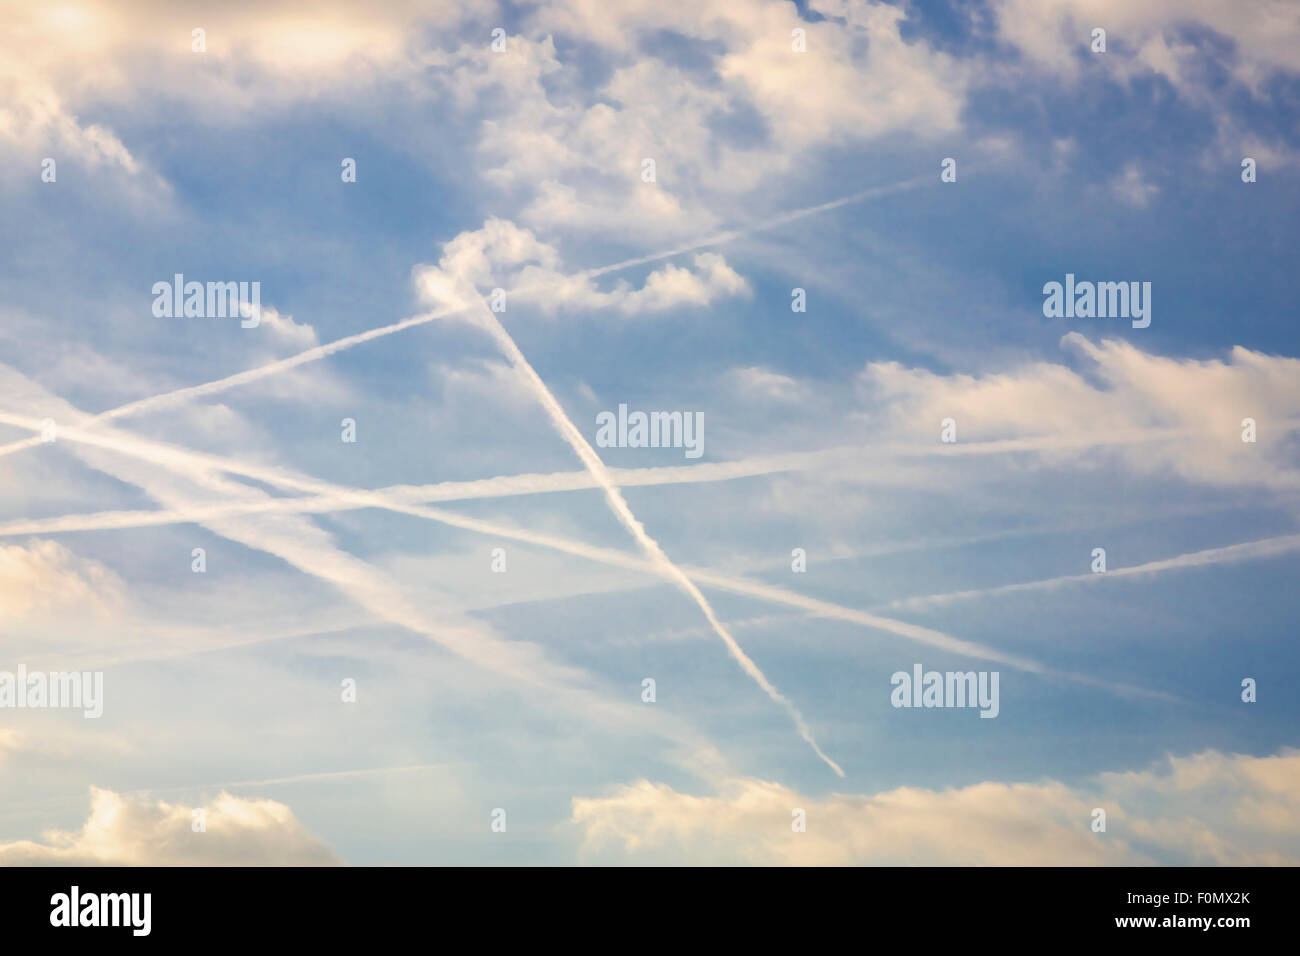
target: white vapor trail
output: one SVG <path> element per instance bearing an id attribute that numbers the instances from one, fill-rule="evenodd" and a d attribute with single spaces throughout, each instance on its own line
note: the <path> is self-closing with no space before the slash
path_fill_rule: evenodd
<path id="1" fill-rule="evenodd" d="M 158 442 L 119 435 L 105 435 L 67 427 L 59 432 L 62 437 L 184 470 L 207 469 L 230 472 L 287 489 L 330 497 L 339 507 L 379 508 L 430 520 L 480 534 L 508 539 L 571 554 L 610 566 L 629 569 L 664 577 L 663 569 L 652 562 L 621 552 L 553 535 L 523 530 L 430 507 L 404 503 L 379 492 L 351 488 L 297 475 L 286 470 L 253 465 L 188 450 Z M 1162 696 L 1143 689 L 1095 681 L 1086 676 L 1053 671 L 1038 662 L 927 628 L 811 598 L 787 590 L 713 572 L 691 570 L 688 574 L 699 583 L 769 602 L 807 610 L 818 615 L 850 622 L 971 657 L 1003 664 L 1027 672 L 1084 683 L 1094 683 L 1118 692 L 1150 696 Z M 39 432 L 40 421 L 0 411 L 0 422 Z"/>
<path id="2" fill-rule="evenodd" d="M 343 500 L 333 493 L 308 497 L 234 501 L 176 509 L 118 510 L 11 521 L 0 525 L 0 536 L 109 530 L 196 522 L 235 515 L 270 513 L 323 513 L 372 507 L 359 500 Z M 831 469 L 838 465 L 855 463 L 864 452 L 861 446 L 841 446 L 817 451 L 784 453 L 723 462 L 639 468 L 606 468 L 619 488 L 717 482 L 789 472 Z M 405 504 L 459 501 L 596 489 L 600 485 L 586 469 L 574 472 L 530 473 L 464 481 L 448 481 L 424 485 L 394 485 L 374 490 L 393 502 Z M 871 446 L 872 458 L 998 454 L 1031 451 L 1047 451 L 1184 438 L 1193 430 L 1153 428 L 1089 436 L 1046 436 L 965 443 L 961 446 L 933 444 L 883 444 Z"/>
<path id="3" fill-rule="evenodd" d="M 1122 577 L 1157 573 L 1165 571 L 1274 557 L 1300 549 L 1300 533 L 1271 537 L 1183 554 L 1138 565 L 1109 569 L 1104 572 L 1089 572 L 979 589 L 974 589 L 900 599 L 880 606 L 887 609 L 914 609 L 971 598 L 993 596 L 1035 590 L 1050 590 L 1064 585 Z"/>
<path id="4" fill-rule="evenodd" d="M 561 435 L 574 451 L 600 487 L 614 515 L 631 534 L 655 566 L 671 581 L 692 598 L 735 660 L 772 700 L 786 709 L 802 737 L 819 757 L 840 777 L 845 777 L 842 768 L 822 751 L 802 714 L 788 698 L 781 694 L 740 646 L 716 615 L 709 602 L 693 581 L 676 566 L 635 516 L 600 458 L 484 301 L 475 295 L 482 319 L 474 324 L 483 329 L 493 338 L 511 366 L 532 390 Z"/>
<path id="5" fill-rule="evenodd" d="M 362 501 L 343 500 L 333 493 L 295 498 L 279 498 L 256 501 L 243 500 L 179 509 L 123 510 L 19 520 L 0 525 L 0 536 L 106 530 L 195 522 L 237 514 L 272 513 L 323 513 L 370 507 Z M 600 486 L 588 471 L 524 474 L 467 481 L 450 481 L 418 486 L 398 485 L 377 489 L 374 494 L 383 495 L 392 502 L 408 504 L 458 501 L 593 489 Z M 683 466 L 663 466 L 635 469 L 607 469 L 620 487 L 713 482 L 825 466 L 848 452 L 860 453 L 860 449 L 832 449 L 825 452 L 796 453 L 725 462 Z M 17 420 L 0 418 L 0 422 L 12 424 Z"/>
<path id="6" fill-rule="evenodd" d="M 328 356 L 368 341 L 465 311 L 472 306 L 463 304 L 428 312 L 314 347 L 292 356 L 199 385 L 186 387 L 144 398 L 95 415 L 85 421 L 88 425 L 135 415 L 148 410 L 170 407 L 246 384 Z M 605 266 L 584 270 L 558 280 L 536 283 L 508 291 L 512 298 L 527 297 L 577 279 L 588 279 L 669 258 L 698 249 L 726 243 L 753 233 L 775 228 L 790 222 L 847 205 L 909 189 L 930 181 L 930 177 L 918 177 L 897 183 L 868 189 L 817 205 L 781 214 L 740 229 L 718 233 L 674 248 L 627 259 Z M 35 436 L 0 446 L 0 457 L 40 444 L 40 437 Z"/>
<path id="7" fill-rule="evenodd" d="M 412 602 L 381 570 L 337 548 L 328 535 L 311 523 L 291 521 L 291 516 L 275 516 L 272 520 L 255 522 L 226 517 L 203 523 L 213 533 L 274 556 L 306 574 L 328 583 L 376 618 L 424 636 L 471 663 L 540 691 L 599 727 L 621 726 L 643 733 L 648 725 L 642 709 L 627 705 L 594 689 L 586 672 L 548 659 L 541 648 L 528 642 L 504 640 L 480 623 L 460 615 L 431 618 L 420 604 Z M 299 490 L 323 493 L 339 490 L 334 485 L 297 478 L 279 469 L 237 465 L 218 458 L 108 430 L 94 432 L 67 425 L 59 430 L 59 439 L 131 456 L 123 465 L 100 454 L 80 456 L 98 470 L 139 487 L 164 504 L 183 509 L 193 503 L 194 492 L 220 497 L 264 497 L 267 492 L 215 476 L 224 471 Z M 702 767 L 721 763 L 722 758 L 711 744 L 679 718 L 653 720 L 653 730 L 678 744 Z M 38 430 L 36 420 L 2 413 L 0 422 Z M 62 416 L 73 419 L 82 414 L 60 401 Z M 135 459 L 165 466 L 166 471 L 139 466 Z M 172 479 L 182 477 L 184 486 Z"/>

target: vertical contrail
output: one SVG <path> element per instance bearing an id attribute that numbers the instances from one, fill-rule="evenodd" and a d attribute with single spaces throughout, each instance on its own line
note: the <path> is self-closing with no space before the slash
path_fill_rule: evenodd
<path id="1" fill-rule="evenodd" d="M 712 628 L 744 671 L 759 685 L 772 700 L 784 707 L 793 720 L 801 736 L 821 759 L 843 778 L 844 773 L 838 764 L 821 750 L 804 718 L 794 704 L 777 690 L 743 650 L 718 618 L 704 595 L 689 577 L 671 561 L 633 513 L 602 461 L 484 301 L 470 290 L 485 320 L 475 323 L 489 333 L 501 349 L 510 365 L 521 375 L 534 392 L 559 432 L 573 449 L 602 490 L 615 516 L 633 536 L 653 563 L 671 580 L 696 602 Z"/>

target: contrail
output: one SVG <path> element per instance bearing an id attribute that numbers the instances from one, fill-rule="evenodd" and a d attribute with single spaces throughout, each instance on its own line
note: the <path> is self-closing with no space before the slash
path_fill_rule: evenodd
<path id="1" fill-rule="evenodd" d="M 840 767 L 821 751 L 800 712 L 771 684 L 724 627 L 699 589 L 674 565 L 633 514 L 598 457 L 486 305 L 476 298 L 488 321 L 484 327 L 496 338 L 514 367 L 520 371 L 533 388 L 560 431 L 601 486 L 614 513 L 644 549 L 697 604 L 742 668 L 776 701 L 788 709 L 800 733 L 818 755 L 841 777 L 845 775 Z M 151 408 L 182 402 L 253 381 L 385 335 L 431 321 L 449 312 L 439 310 L 338 340 L 282 360 L 211 382 L 132 402 L 88 419 L 84 424 L 119 418 Z M 579 273 L 578 278 L 588 278 L 677 255 L 695 249 L 729 242 L 740 237 L 859 201 L 911 188 L 926 180 L 921 177 L 888 186 L 877 187 L 804 209 L 788 212 L 743 229 L 720 233 L 686 245 Z M 0 456 L 38 444 L 40 439 L 36 436 L 0 448 Z M 526 294 L 537 290 L 529 287 L 515 292 Z M 454 311 L 464 312 L 463 303 Z"/>
<path id="2" fill-rule="evenodd" d="M 436 771 L 445 772 L 454 765 L 445 764 L 422 764 L 309 773 L 259 780 L 230 781 L 221 783 L 199 784 L 162 788 L 150 788 L 122 791 L 122 795 L 139 796 L 217 790 L 255 786 L 267 786 L 324 781 L 382 775 Z"/>
<path id="3" fill-rule="evenodd" d="M 237 387 L 350 348 L 361 343 L 463 312 L 472 306 L 460 305 L 424 313 L 306 350 L 295 355 L 199 385 L 186 387 L 134 401 L 90 417 L 83 424 L 91 424 L 135 415 L 147 410 L 172 406 Z M 510 291 L 510 297 L 525 297 L 577 280 L 592 278 L 665 259 L 702 248 L 724 244 L 754 233 L 772 229 L 793 221 L 847 205 L 910 189 L 930 181 L 932 177 L 917 177 L 903 182 L 871 188 L 820 204 L 781 214 L 740 229 L 722 232 L 669 249 L 582 271 L 558 280 L 530 284 Z M 0 446 L 0 457 L 41 444 L 40 437 L 34 436 Z"/>
<path id="4" fill-rule="evenodd" d="M 327 356 L 372 339 L 387 335 L 452 314 L 454 310 L 438 310 L 343 338 L 304 351 L 296 355 L 203 384 L 183 388 L 131 402 L 87 418 L 85 425 L 131 416 L 150 409 L 180 404 L 193 399 L 221 392 Z M 41 443 L 39 435 L 0 446 L 0 457 Z"/>
<path id="5" fill-rule="evenodd" d="M 818 756 L 841 777 L 845 776 L 840 766 L 822 751 L 803 716 L 791 701 L 780 693 L 739 645 L 716 615 L 709 602 L 693 581 L 676 566 L 635 516 L 600 458 L 484 301 L 475 297 L 482 319 L 474 324 L 488 332 L 513 368 L 530 387 L 560 433 L 599 485 L 613 513 L 664 575 L 693 599 L 738 664 L 767 694 L 772 700 L 785 708 L 793 720 L 800 734 Z"/>
<path id="6" fill-rule="evenodd" d="M 870 188 L 819 204 L 780 214 L 742 228 L 718 232 L 711 236 L 668 250 L 626 260 L 607 266 L 585 270 L 576 274 L 575 278 L 581 279 L 598 277 L 605 274 L 649 263 L 711 246 L 724 244 L 757 232 L 767 231 L 801 219 L 848 205 L 900 192 L 933 182 L 933 178 L 927 175 L 887 185 Z"/>
<path id="7" fill-rule="evenodd" d="M 587 685 L 590 675 L 578 668 L 549 660 L 536 644 L 506 640 L 469 618 L 430 619 L 420 604 L 410 601 L 388 577 L 368 563 L 338 550 L 320 529 L 306 522 L 301 526 L 280 519 L 267 523 L 222 519 L 204 525 L 216 534 L 276 557 L 295 568 L 329 584 L 377 618 L 430 639 L 466 661 L 557 698 L 565 709 L 579 714 L 595 726 L 622 726 L 645 732 L 644 710 L 618 701 Z M 266 493 L 213 475 L 224 470 L 284 486 L 322 493 L 337 489 L 326 483 L 296 479 L 275 468 L 224 467 L 221 459 L 142 439 L 65 426 L 59 437 L 159 464 L 209 492 L 224 496 Z M 167 505 L 193 494 L 161 479 L 158 469 L 119 466 L 98 456 L 83 456 L 93 467 L 138 486 Z M 678 718 L 656 720 L 653 728 L 704 763 L 719 760 L 712 745 Z M 3 413 L 3 422 L 35 429 L 36 420 Z M 77 410 L 68 408 L 64 415 L 74 417 Z"/>
<path id="8" fill-rule="evenodd" d="M 323 513 L 372 507 L 357 500 L 343 500 L 333 493 L 297 498 L 278 498 L 261 501 L 235 501 L 178 509 L 121 510 L 14 521 L 0 525 L 0 536 L 60 533 L 93 530 L 111 530 L 182 523 L 196 523 L 213 518 L 242 514 L 275 513 Z M 594 489 L 600 486 L 586 470 L 576 472 L 534 473 L 466 481 L 450 481 L 421 486 L 397 485 L 377 489 L 374 493 L 403 504 L 459 501 Z M 620 487 L 725 481 L 823 466 L 847 454 L 862 454 L 857 447 L 685 466 L 661 466 L 637 469 L 608 469 Z"/>
<path id="9" fill-rule="evenodd" d="M 306 773 L 283 777 L 260 780 L 233 781 L 218 783 L 202 783 L 180 786 L 145 788 L 117 791 L 120 795 L 141 798 L 147 798 L 159 795 L 210 791 L 253 786 L 270 786 L 300 783 L 309 783 L 374 776 L 433 771 L 446 771 L 452 764 L 419 764 L 388 767 Z M 18 807 L 7 803 L 4 809 L 8 812 L 63 807 L 84 806 L 84 800 L 69 800 Z"/>
<path id="10" fill-rule="evenodd" d="M 324 513 L 367 508 L 373 505 L 331 493 L 306 497 L 234 501 L 176 509 L 118 510 L 19 520 L 0 524 L 0 537 L 133 528 L 199 522 L 234 515 L 276 513 Z M 606 468 L 619 488 L 719 482 L 782 473 L 828 469 L 860 460 L 863 446 L 848 445 L 807 452 L 790 452 L 722 462 L 638 468 Z M 401 504 L 461 501 L 598 489 L 598 481 L 586 469 L 573 472 L 533 473 L 421 485 L 392 485 L 372 491 Z M 891 443 L 871 445 L 872 458 L 985 455 L 1069 449 L 1171 440 L 1204 430 L 1151 428 L 1095 435 L 1051 436 L 964 443 L 958 446 L 933 443 Z M 223 467 L 224 459 L 216 459 L 213 467 Z"/>
<path id="11" fill-rule="evenodd" d="M 626 553 L 552 535 L 523 530 L 435 508 L 396 501 L 378 492 L 344 487 L 274 469 L 182 449 L 149 440 L 108 436 L 69 427 L 59 433 L 70 440 L 124 453 L 171 467 L 192 470 L 196 467 L 229 472 L 292 490 L 331 496 L 335 501 L 361 508 L 374 507 L 434 521 L 487 536 L 503 538 L 578 556 L 602 564 L 666 577 L 661 565 Z M 1025 672 L 1098 686 L 1125 694 L 1154 697 L 1169 697 L 1158 692 L 1093 679 L 1087 676 L 1053 670 L 1036 661 L 952 636 L 940 631 L 808 597 L 780 588 L 707 571 L 682 572 L 704 585 L 890 633 L 924 644 L 967 656 L 1003 664 Z M 42 426 L 37 419 L 0 412 L 0 422 L 38 432 Z"/>
<path id="12" fill-rule="evenodd" d="M 1063 585 L 1121 577 L 1158 573 L 1164 571 L 1273 557 L 1300 549 L 1300 533 L 1272 537 L 1187 553 L 1138 565 L 1110 569 L 1104 572 L 1089 572 L 979 589 L 975 589 L 905 598 L 881 605 L 884 609 L 914 609 L 977 597 L 1001 595 L 1034 590 L 1054 589 Z"/>
<path id="13" fill-rule="evenodd" d="M 155 511 L 123 511 L 84 516 L 66 516 L 0 525 L 0 536 L 117 529 L 176 522 L 197 523 L 228 515 L 289 511 L 321 513 L 374 507 L 435 521 L 488 536 L 504 538 L 570 554 L 608 565 L 665 577 L 657 566 L 620 552 L 551 535 L 530 532 L 437 509 L 418 507 L 428 491 L 442 486 L 415 487 L 399 486 L 373 491 L 345 488 L 243 463 L 192 453 L 204 467 L 216 468 L 295 490 L 314 491 L 329 487 L 331 492 L 300 499 L 284 498 Z M 932 629 L 805 596 L 792 591 L 702 569 L 686 568 L 683 572 L 696 583 L 895 634 L 954 653 L 1001 663 L 1024 671 L 1143 696 L 1166 696 L 1137 687 L 1095 680 L 1084 675 L 1056 672 L 1029 658 L 1009 654 Z M 907 598 L 881 605 L 879 609 L 910 609 L 972 597 L 1052 587 L 1106 577 L 1135 575 L 1224 562 L 1270 557 L 1300 548 L 1300 535 L 1286 535 L 1195 552 L 1099 574 L 1087 573 L 989 588 Z M 126 450 L 120 441 L 69 429 L 65 437 L 120 451 Z M 174 464 L 178 454 L 132 448 L 129 453 L 167 464 Z M 0 412 L 0 422 L 37 429 L 36 421 Z M 593 488 L 595 480 L 586 473 L 558 473 L 556 477 L 585 479 L 574 487 Z M 625 473 L 655 472 L 661 469 L 627 469 Z M 679 470 L 694 471 L 707 466 L 691 466 Z"/>

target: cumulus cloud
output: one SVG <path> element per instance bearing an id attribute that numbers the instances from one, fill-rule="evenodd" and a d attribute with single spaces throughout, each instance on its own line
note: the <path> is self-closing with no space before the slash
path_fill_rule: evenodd
<path id="1" fill-rule="evenodd" d="M 620 788 L 608 796 L 573 800 L 572 820 L 583 832 L 582 850 L 588 858 L 618 857 L 633 862 L 811 865 L 1295 865 L 1300 856 L 1300 750 L 1263 758 L 1210 751 L 1189 757 L 1170 757 L 1153 770 L 1101 775 L 1083 786 L 1068 786 L 1060 782 L 1012 783 L 987 782 L 939 791 L 909 787 L 873 794 L 835 794 L 822 798 L 808 797 L 775 782 L 746 778 L 726 780 L 713 795 L 695 796 L 644 780 Z M 1093 808 L 1106 810 L 1106 833 L 1092 832 Z M 806 833 L 791 829 L 795 809 L 806 813 Z"/>
<path id="2" fill-rule="evenodd" d="M 1138 53 L 1141 62 L 1176 83 L 1181 79 L 1174 60 L 1194 49 L 1180 39 L 1180 31 L 1190 26 L 1201 26 L 1233 41 L 1238 53 L 1234 69 L 1242 80 L 1271 71 L 1300 69 L 1300 54 L 1292 40 L 1300 28 L 1300 8 L 1287 0 L 1244 0 L 1228 6 L 1213 0 L 1155 0 L 1137 5 L 1123 0 L 998 0 L 994 6 L 999 32 L 1043 68 L 1074 75 L 1080 51 L 1087 51 L 1092 29 L 1100 26 L 1108 31 L 1108 55 L 1113 41 Z"/>
<path id="3" fill-rule="evenodd" d="M 1280 74 L 1300 72 L 1300 54 L 1293 39 L 1300 30 L 1300 7 L 1289 0 L 1245 0 L 1227 5 L 1214 0 L 1153 0 L 1139 4 L 1122 0 L 997 0 L 993 7 L 998 38 L 1019 50 L 1032 72 L 1046 72 L 1073 84 L 1093 69 L 1098 76 L 1127 85 L 1140 78 L 1160 77 L 1180 96 L 1210 118 L 1218 130 L 1202 161 L 1209 163 L 1247 154 L 1275 166 L 1300 161 L 1300 153 L 1277 139 L 1265 139 L 1240 120 L 1240 92 L 1257 99 L 1269 98 L 1268 83 Z M 1099 27 L 1107 30 L 1107 52 L 1103 57 L 1090 53 L 1091 31 Z"/>
<path id="4" fill-rule="evenodd" d="M 258 324 L 266 329 L 269 336 L 274 342 L 296 350 L 303 350 L 320 345 L 316 330 L 308 323 L 296 323 L 292 316 L 281 313 L 273 307 L 260 307 L 258 311 Z"/>
<path id="5" fill-rule="evenodd" d="M 589 275 L 563 273 L 558 250 L 512 222 L 491 217 L 480 230 L 463 232 L 444 245 L 444 253 L 437 266 L 421 265 L 414 270 L 414 282 L 421 299 L 437 307 L 458 307 L 471 289 L 485 295 L 495 288 L 527 291 L 527 301 L 548 315 L 563 311 L 608 310 L 631 316 L 668 311 L 675 308 L 705 306 L 725 297 L 751 295 L 747 281 L 728 265 L 721 253 L 701 252 L 692 257 L 693 270 L 669 263 L 649 273 L 640 289 L 623 280 L 607 290 L 599 289 Z"/>
<path id="6" fill-rule="evenodd" d="M 161 0 L 72 0 L 55 4 L 6 4 L 0 7 L 0 135 L 0 147 L 28 156 L 72 156 L 89 166 L 121 169 L 153 192 L 167 191 L 167 185 L 106 125 L 84 119 L 109 104 L 130 109 L 165 89 L 168 96 L 199 105 L 209 120 L 246 121 L 249 109 L 311 99 L 328 89 L 354 86 L 361 75 L 416 76 L 420 67 L 411 45 L 423 21 L 452 26 L 486 8 L 488 3 L 421 3 L 414 0 L 393 0 L 371 10 L 338 0 L 313 3 L 309 11 L 288 0 L 238 0 L 198 10 Z M 192 50 L 194 29 L 204 30 L 204 52 Z"/>
<path id="7" fill-rule="evenodd" d="M 627 291 L 621 287 L 614 292 L 606 294 L 602 297 L 626 314 L 666 311 L 679 306 L 705 306 L 718 298 L 749 294 L 749 288 L 745 280 L 727 264 L 723 256 L 716 253 L 700 253 L 693 257 L 694 271 L 670 264 L 649 274 L 640 290 Z"/>
<path id="8" fill-rule="evenodd" d="M 132 107 L 160 89 L 202 105 L 206 117 L 223 122 L 246 122 L 251 110 L 345 95 L 371 79 L 409 90 L 411 103 L 442 99 L 476 125 L 482 180 L 523 200 L 519 220 L 541 230 L 613 234 L 633 220 L 642 234 L 661 237 L 714 229 L 726 201 L 792 171 L 811 150 L 900 134 L 930 140 L 960 131 L 971 92 L 983 78 L 1018 71 L 977 54 L 957 57 L 906 31 L 906 6 L 868 0 L 814 0 L 807 6 L 819 19 L 806 19 L 795 5 L 764 0 L 702 0 L 687 18 L 671 6 L 643 0 L 614 3 L 542 2 L 525 9 L 503 52 L 494 51 L 480 25 L 495 4 L 396 0 L 373 10 L 329 0 L 304 11 L 286 0 L 228 3 L 205 11 L 201 25 L 187 9 L 155 0 L 84 0 L 62 4 L 11 5 L 0 13 L 0 91 L 0 140 L 32 150 L 64 149 L 94 164 L 112 164 L 133 173 L 147 167 L 112 130 L 83 116 L 107 104 Z M 1216 102 L 1204 44 L 1187 39 L 1186 26 L 1209 28 L 1236 44 L 1231 74 L 1259 96 L 1276 71 L 1300 69 L 1292 42 L 1300 16 L 1289 0 L 1243 0 L 1242 10 L 1211 0 L 1133 4 L 1118 0 L 999 0 L 994 11 L 998 38 L 1022 51 L 1029 68 L 1076 76 L 1091 26 L 1103 23 L 1112 33 L 1112 76 L 1158 75 L 1198 102 Z M 1284 145 L 1260 141 L 1250 148 L 1270 162 L 1292 156 Z M 650 157 L 658 164 L 657 182 L 642 182 L 641 163 Z M 191 52 L 191 30 L 205 29 L 206 52 Z M 794 50 L 795 30 L 803 31 L 804 53 Z M 603 68 L 592 73 L 588 52 Z"/>
<path id="9" fill-rule="evenodd" d="M 15 866 L 52 865 L 83 866 L 244 866 L 261 865 L 294 866 L 338 865 L 341 861 L 330 848 L 302 826 L 288 806 L 269 799 L 243 799 L 224 792 L 200 808 L 151 801 L 92 787 L 90 816 L 80 831 L 48 831 L 39 842 L 24 840 L 0 844 L 0 865 Z M 193 832 L 194 809 L 203 809 L 205 832 Z"/>
<path id="10" fill-rule="evenodd" d="M 96 561 L 80 558 L 59 543 L 49 540 L 34 540 L 25 545 L 0 545 L 0 610 L 9 622 L 29 616 L 55 613 L 64 614 L 76 611 L 95 613 L 107 613 L 120 606 L 123 599 L 123 583 L 112 570 Z"/>
<path id="11" fill-rule="evenodd" d="M 140 165 L 125 146 L 112 132 L 97 124 L 80 122 L 66 107 L 56 90 L 40 78 L 10 66 L 0 77 L 0 137 L 8 149 L 33 155 L 40 150 L 75 156 L 90 167 L 116 166 L 131 174 L 139 173 Z"/>
<path id="12" fill-rule="evenodd" d="M 876 421 L 886 432 L 903 439 L 935 433 L 944 417 L 956 419 L 959 441 L 1056 436 L 1072 438 L 1120 436 L 1143 429 L 1162 428 L 1178 433 L 1168 441 L 1128 445 L 1121 452 L 1133 466 L 1146 471 L 1170 470 L 1192 480 L 1227 484 L 1258 483 L 1295 487 L 1294 445 L 1288 440 L 1290 427 L 1300 418 L 1300 359 L 1269 355 L 1236 346 L 1226 359 L 1196 360 L 1155 356 L 1119 339 L 1096 342 L 1072 331 L 1061 342 L 1084 362 L 1082 372 L 1058 363 L 1036 362 L 1005 373 L 975 376 L 961 374 L 943 375 L 890 362 L 870 363 L 858 380 L 870 405 L 882 406 Z M 1257 423 L 1257 443 L 1242 442 L 1242 421 L 1250 417 Z"/>
<path id="13" fill-rule="evenodd" d="M 808 21 L 794 5 L 760 0 L 704 0 L 687 18 L 671 6 L 640 0 L 612 3 L 542 3 L 526 12 L 519 32 L 498 55 L 469 40 L 453 52 L 426 53 L 431 82 L 479 124 L 480 176 L 493 185 L 527 197 L 518 220 L 546 233 L 581 231 L 598 235 L 622 233 L 631 220 L 640 234 L 657 239 L 716 229 L 721 206 L 795 167 L 800 156 L 825 145 L 871 140 L 898 132 L 929 139 L 957 130 L 972 72 L 967 64 L 933 48 L 925 39 L 903 37 L 904 11 L 888 3 L 828 1 L 810 5 L 825 17 Z M 586 50 L 607 67 L 593 86 Z M 642 179 L 644 160 L 655 161 L 655 181 Z M 804 31 L 804 51 L 795 50 L 795 30 Z"/>
<path id="14" fill-rule="evenodd" d="M 322 87 L 355 83 L 358 72 L 415 64 L 409 52 L 418 24 L 437 19 L 450 25 L 486 8 L 488 3 L 430 3 L 417 0 L 393 0 L 369 11 L 341 0 L 324 0 L 307 10 L 289 0 L 236 0 L 199 11 L 164 0 L 72 0 L 60 4 L 7 5 L 0 15 L 0 35 L 12 59 L 59 88 L 75 102 L 126 101 L 156 86 L 159 72 L 183 74 L 187 82 L 169 85 L 172 95 L 249 103 L 261 98 L 281 100 L 317 94 Z M 202 52 L 194 51 L 194 29 L 204 30 Z M 219 109 L 221 102 L 207 102 L 205 106 Z"/>
<path id="15" fill-rule="evenodd" d="M 899 7 L 867 0 L 813 0 L 809 8 L 829 18 L 816 24 L 795 20 L 792 6 L 755 4 L 744 10 L 726 2 L 739 41 L 723 58 L 720 73 L 729 80 L 743 84 L 780 139 L 800 144 L 873 137 L 900 130 L 928 136 L 956 130 L 968 82 L 966 68 L 924 42 L 904 40 L 900 27 L 907 14 Z M 791 54 L 791 29 L 801 28 L 807 32 L 808 54 Z"/>

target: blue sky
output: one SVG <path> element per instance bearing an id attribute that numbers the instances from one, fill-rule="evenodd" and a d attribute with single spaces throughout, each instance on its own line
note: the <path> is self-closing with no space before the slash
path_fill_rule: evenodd
<path id="1" fill-rule="evenodd" d="M 1300 368 L 1291 285 L 1297 194 L 1300 11 L 1288 2 L 777 2 L 492 4 L 102 4 L 86 0 L 0 13 L 1 81 L 0 412 L 0 671 L 103 671 L 105 714 L 0 707 L 0 863 L 1293 863 L 1300 859 L 1295 645 Z M 152 285 L 179 272 L 189 280 L 260 282 L 261 320 L 154 316 Z M 1044 318 L 1044 283 L 1087 280 L 1151 283 L 1151 321 Z M 703 457 L 675 448 L 597 447 L 597 415 L 620 406 L 703 415 Z M 1000 710 L 891 707 L 891 674 L 925 670 L 999 672 Z M 311 350 L 410 318 L 420 322 L 322 354 Z M 49 418 L 57 439 L 18 446 Z M 494 288 L 508 290 L 502 313 L 483 306 Z"/>

